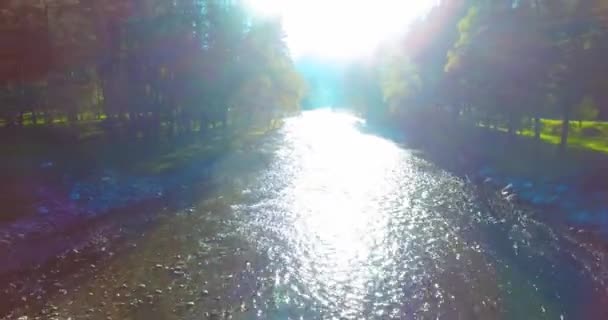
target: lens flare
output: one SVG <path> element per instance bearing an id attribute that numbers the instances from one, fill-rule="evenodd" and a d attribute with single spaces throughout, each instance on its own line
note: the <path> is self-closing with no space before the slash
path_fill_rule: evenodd
<path id="1" fill-rule="evenodd" d="M 412 21 L 423 16 L 438 1 L 434 0 L 418 0 L 414 1 L 394 0 L 356 1 L 344 0 L 248 0 L 249 5 L 256 14 L 281 16 L 287 36 L 288 45 L 294 57 L 310 56 L 339 59 L 353 59 L 363 57 L 372 53 L 383 41 L 398 36 Z"/>

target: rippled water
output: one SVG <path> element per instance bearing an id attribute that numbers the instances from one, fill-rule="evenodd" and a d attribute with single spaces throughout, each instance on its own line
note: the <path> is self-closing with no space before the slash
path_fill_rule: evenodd
<path id="1" fill-rule="evenodd" d="M 484 190 L 434 166 L 396 143 L 358 130 L 360 120 L 351 116 L 316 110 L 288 120 L 282 129 L 248 151 L 234 154 L 216 168 L 215 178 L 220 181 L 218 193 L 211 197 L 192 195 L 197 200 L 192 208 L 161 216 L 152 226 L 132 231 L 136 236 L 97 266 L 93 265 L 87 276 L 65 281 L 57 286 L 63 288 L 45 296 L 44 317 L 110 319 L 530 319 L 608 319 L 606 290 L 600 258 L 565 235 L 534 219 L 535 212 L 506 202 L 490 190 Z"/>

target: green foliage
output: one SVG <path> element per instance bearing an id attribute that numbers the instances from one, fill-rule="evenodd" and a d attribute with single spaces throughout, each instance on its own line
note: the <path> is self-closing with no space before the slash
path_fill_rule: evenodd
<path id="1" fill-rule="evenodd" d="M 407 106 L 408 102 L 412 101 L 420 91 L 422 86 L 422 80 L 415 65 L 409 61 L 406 57 L 398 56 L 390 56 L 381 70 L 381 76 L 382 91 L 384 100 L 388 105 L 390 114 L 399 114 L 403 108 Z"/>
<path id="2" fill-rule="evenodd" d="M 369 119 L 379 119 L 387 112 L 380 107 L 383 106 L 384 100 L 381 84 L 377 81 L 380 71 L 373 65 L 359 64 L 355 64 L 349 67 L 344 80 L 347 103 L 359 114 Z"/>
<path id="3" fill-rule="evenodd" d="M 589 150 L 608 154 L 608 122 L 586 121 L 582 121 L 577 125 L 570 125 L 570 132 L 569 145 L 573 147 L 585 150 Z M 562 128 L 562 120 L 542 119 L 542 125 L 541 140 L 550 144 L 556 145 L 560 144 L 560 135 Z M 533 130 L 525 129 L 521 131 L 521 135 L 532 137 L 534 134 Z M 592 130 L 598 134 L 592 136 L 588 136 L 586 133 L 587 130 Z"/>
<path id="4" fill-rule="evenodd" d="M 229 103 L 233 120 L 242 129 L 257 125 L 266 125 L 274 119 L 298 110 L 300 101 L 304 93 L 304 82 L 297 73 L 288 53 L 284 40 L 281 24 L 275 20 L 258 20 L 253 22 L 246 36 L 241 50 L 247 53 L 249 59 L 240 61 L 240 78 L 229 98 Z M 252 58 L 257 63 L 250 63 Z"/>
<path id="5" fill-rule="evenodd" d="M 448 60 L 444 68 L 446 72 L 452 72 L 463 67 L 463 60 L 465 57 L 467 48 L 471 45 L 473 36 L 474 28 L 476 28 L 479 22 L 480 8 L 477 6 L 472 6 L 468 11 L 467 15 L 461 19 L 458 24 L 459 36 L 455 44 L 453 49 L 449 50 L 447 54 Z"/>
<path id="6" fill-rule="evenodd" d="M 258 20 L 248 14 L 242 1 L 189 0 L 173 1 L 147 0 L 143 1 L 123 0 L 94 1 L 82 0 L 78 2 L 59 0 L 47 7 L 45 2 L 35 6 L 15 2 L 0 6 L 0 12 L 20 14 L 24 8 L 36 13 L 31 20 L 0 21 L 0 30 L 19 36 L 23 30 L 31 30 L 36 26 L 53 51 L 53 61 L 48 63 L 46 70 L 33 70 L 26 76 L 24 67 L 41 58 L 35 57 L 15 61 L 14 56 L 0 55 L 0 62 L 0 97 L 5 103 L 0 108 L 0 115 L 5 123 L 22 125 L 18 118 L 23 113 L 42 114 L 50 119 L 43 123 L 53 123 L 53 119 L 68 117 L 73 124 L 85 113 L 94 113 L 120 123 L 120 127 L 132 131 L 138 135 L 156 135 L 164 126 L 169 131 L 190 131 L 196 128 L 203 131 L 210 127 L 228 128 L 230 120 L 236 114 L 254 121 L 250 126 L 265 126 L 275 118 L 298 109 L 303 94 L 304 86 L 295 69 L 286 48 L 281 24 L 277 21 Z M 0 38 L 0 48 L 12 47 L 11 38 Z M 4 68 L 12 67 L 16 63 L 21 66 L 14 69 L 16 73 L 3 73 Z M 237 131 L 247 128 L 231 128 Z"/>
<path id="7" fill-rule="evenodd" d="M 597 119 L 599 114 L 599 110 L 593 98 L 589 96 L 585 96 L 581 103 L 577 106 L 576 111 L 576 116 L 579 121 L 585 121 L 591 121 Z"/>
<path id="8" fill-rule="evenodd" d="M 460 123 L 475 126 L 481 124 L 487 127 L 503 128 L 513 135 L 520 131 L 524 120 L 533 119 L 537 127 L 533 132 L 540 132 L 542 123 L 539 119 L 543 117 L 561 118 L 564 124 L 574 120 L 593 120 L 608 117 L 608 64 L 605 58 L 608 53 L 608 29 L 604 28 L 608 20 L 608 3 L 604 0 L 581 1 L 563 0 L 475 1 L 453 1 L 445 0 L 433 9 L 426 20 L 415 23 L 400 41 L 392 45 L 396 50 L 388 50 L 375 59 L 374 68 L 379 70 L 371 87 L 380 86 L 383 98 L 383 104 L 375 106 L 376 111 L 385 115 L 377 118 L 391 119 L 395 124 L 408 125 L 437 119 L 437 126 L 443 127 L 449 117 L 454 124 Z M 557 139 L 562 147 L 566 147 L 569 135 L 580 141 L 579 133 L 568 125 L 555 126 L 550 139 Z M 543 131 L 543 140 L 548 135 Z"/>

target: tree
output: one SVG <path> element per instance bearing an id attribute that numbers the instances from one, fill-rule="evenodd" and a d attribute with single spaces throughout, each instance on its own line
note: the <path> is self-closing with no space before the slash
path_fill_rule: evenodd
<path id="1" fill-rule="evenodd" d="M 34 118 L 41 112 L 46 116 L 67 117 L 73 125 L 93 115 L 99 119 L 107 118 L 105 128 L 112 132 L 118 129 L 126 129 L 135 135 L 158 136 L 159 131 L 183 133 L 199 128 L 204 134 L 210 126 L 228 129 L 230 111 L 259 112 L 266 118 L 273 118 L 298 109 L 304 86 L 287 52 L 281 25 L 276 21 L 258 21 L 248 14 L 242 1 L 188 0 L 169 1 L 153 0 L 118 0 L 98 1 L 44 0 L 0 3 L 0 50 L 0 66 L 0 84 L 2 100 L 8 103 L 0 112 L 12 124 L 17 117 L 20 124 L 28 113 Z M 252 92 L 253 88 L 260 88 L 259 103 L 248 104 L 242 92 Z M 238 100 L 243 107 L 233 105 Z"/>
<path id="2" fill-rule="evenodd" d="M 580 104 L 576 108 L 576 116 L 579 121 L 579 126 L 581 129 L 583 125 L 583 121 L 589 121 L 596 120 L 599 114 L 598 108 L 593 98 L 587 95 L 583 99 Z"/>
<path id="3" fill-rule="evenodd" d="M 396 123 L 404 123 L 404 118 L 413 119 L 420 116 L 420 110 L 432 111 L 439 120 L 442 112 L 451 113 L 451 123 L 463 122 L 473 126 L 482 124 L 488 127 L 506 129 L 511 137 L 515 136 L 523 120 L 532 119 L 535 140 L 540 141 L 541 117 L 558 116 L 563 119 L 560 148 L 565 150 L 569 134 L 569 121 L 574 118 L 608 116 L 608 79 L 608 64 L 605 60 L 608 50 L 608 3 L 604 0 L 581 1 L 583 0 L 451 1 L 441 1 L 429 14 L 428 18 L 417 21 L 401 41 L 393 45 L 396 49 L 374 63 L 379 71 L 374 81 L 382 90 L 385 105 L 375 109 Z M 576 107 L 586 95 L 594 97 L 597 112 L 586 103 L 584 108 Z M 396 110 L 401 116 L 395 117 Z"/>
<path id="4" fill-rule="evenodd" d="M 254 20 L 239 51 L 248 59 L 238 59 L 240 80 L 236 83 L 236 95 L 232 97 L 230 104 L 235 117 L 246 118 L 250 121 L 255 121 L 249 125 L 265 126 L 280 116 L 292 113 L 299 108 L 299 103 L 304 93 L 304 83 L 300 76 L 296 73 L 295 68 L 290 58 L 285 42 L 280 21 L 273 19 Z M 257 117 L 251 117 L 253 113 Z"/>
<path id="5" fill-rule="evenodd" d="M 365 64 L 361 63 L 357 63 L 349 66 L 344 75 L 345 91 L 348 105 L 352 107 L 358 114 L 372 121 L 379 121 L 386 112 L 383 107 L 384 102 L 382 89 L 378 82 L 379 76 L 379 72 L 374 63 Z"/>
<path id="6" fill-rule="evenodd" d="M 388 112 L 390 116 L 403 117 L 404 109 L 413 104 L 422 87 L 422 81 L 417 68 L 407 57 L 399 55 L 392 55 L 385 61 L 381 71 L 381 85 L 383 97 L 388 106 Z"/>

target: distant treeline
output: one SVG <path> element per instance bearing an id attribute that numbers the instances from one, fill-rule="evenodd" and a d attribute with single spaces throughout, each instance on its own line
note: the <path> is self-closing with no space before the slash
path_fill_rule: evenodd
<path id="1" fill-rule="evenodd" d="M 542 118 L 564 119 L 561 131 L 561 148 L 567 145 L 570 120 L 583 120 L 608 119 L 608 0 L 442 0 L 425 18 L 413 24 L 405 37 L 386 46 L 371 65 L 353 65 L 346 76 L 349 100 L 368 118 L 401 122 L 416 122 L 421 126 L 421 119 L 428 120 L 428 126 L 434 126 L 433 121 L 443 118 L 446 123 L 465 120 L 475 124 L 504 129 L 513 135 L 527 123 L 533 128 L 536 138 L 540 138 Z"/>
<path id="2" fill-rule="evenodd" d="M 298 109 L 305 85 L 295 70 L 286 46 L 280 21 L 250 16 L 242 1 L 230 0 L 22 0 L 0 2 L 0 126 L 0 130 L 14 130 L 35 125 L 48 127 L 75 126 L 88 120 L 103 122 L 104 131 L 119 127 L 146 135 L 158 134 L 161 127 L 179 131 L 204 130 L 214 127 L 230 127 L 238 130 L 267 125 L 274 119 Z"/>

